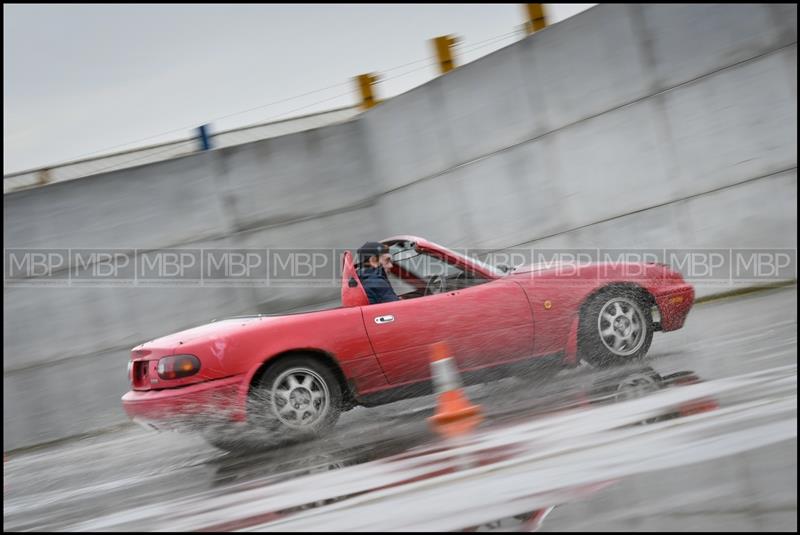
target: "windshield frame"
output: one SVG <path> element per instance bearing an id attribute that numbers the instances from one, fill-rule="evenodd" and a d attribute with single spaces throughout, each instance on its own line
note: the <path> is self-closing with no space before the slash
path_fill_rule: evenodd
<path id="1" fill-rule="evenodd" d="M 390 247 L 405 242 L 406 248 L 412 248 L 418 253 L 428 252 L 450 264 L 452 264 L 465 271 L 472 271 L 483 276 L 488 279 L 498 279 L 508 275 L 499 269 L 487 263 L 416 236 L 397 236 L 380 241 L 384 244 Z"/>

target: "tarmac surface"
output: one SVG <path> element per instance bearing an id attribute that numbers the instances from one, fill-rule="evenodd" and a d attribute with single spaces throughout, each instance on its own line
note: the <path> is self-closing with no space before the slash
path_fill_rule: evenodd
<path id="1" fill-rule="evenodd" d="M 243 453 L 228 453 L 214 448 L 197 436 L 148 432 L 135 426 L 96 437 L 10 454 L 4 462 L 4 531 L 226 530 L 337 530 L 602 531 L 609 530 L 796 531 L 797 460 L 797 287 L 793 286 L 695 305 L 681 331 L 656 334 L 646 362 L 604 370 L 584 366 L 549 377 L 513 377 L 465 389 L 470 399 L 483 407 L 483 420 L 469 433 L 443 438 L 427 425 L 436 400 L 432 395 L 374 408 L 357 408 L 344 414 L 331 435 L 312 442 Z"/>

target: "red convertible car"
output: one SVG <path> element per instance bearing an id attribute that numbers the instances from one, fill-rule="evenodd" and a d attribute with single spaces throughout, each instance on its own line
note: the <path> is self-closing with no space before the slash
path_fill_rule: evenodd
<path id="1" fill-rule="evenodd" d="M 149 341 L 133 349 L 128 369 L 131 390 L 122 397 L 123 407 L 132 419 L 154 429 L 201 429 L 212 442 L 224 448 L 237 429 L 257 430 L 272 436 L 304 436 L 323 433 L 335 424 L 341 411 L 360 405 L 370 406 L 431 393 L 430 352 L 435 343 L 446 341 L 466 382 L 483 381 L 524 370 L 533 371 L 576 365 L 582 359 L 596 365 L 641 359 L 647 352 L 654 332 L 680 329 L 694 301 L 694 290 L 680 275 L 662 264 L 599 263 L 581 264 L 565 270 L 557 264 L 524 266 L 501 270 L 416 236 L 400 236 L 385 240 L 395 263 L 389 275 L 402 300 L 370 305 L 349 252 L 342 257 L 341 307 L 287 315 L 259 315 L 226 319 Z"/>

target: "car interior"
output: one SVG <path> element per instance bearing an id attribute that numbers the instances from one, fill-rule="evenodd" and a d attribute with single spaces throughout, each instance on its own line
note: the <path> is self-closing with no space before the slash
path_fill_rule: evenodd
<path id="1" fill-rule="evenodd" d="M 387 274 L 390 283 L 399 297 L 404 300 L 417 298 L 464 289 L 490 281 L 478 273 L 448 263 L 443 259 L 427 252 L 420 252 L 413 242 L 398 241 L 396 242 L 387 242 L 392 259 L 393 267 Z M 348 250 L 343 256 L 342 283 L 342 306 L 361 306 L 368 305 L 369 301 L 357 273 L 359 265 Z"/>

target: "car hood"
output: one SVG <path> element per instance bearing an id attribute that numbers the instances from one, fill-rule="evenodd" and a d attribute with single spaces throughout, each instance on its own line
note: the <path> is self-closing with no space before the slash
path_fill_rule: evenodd
<path id="1" fill-rule="evenodd" d="M 282 316 L 267 316 L 263 315 L 222 319 L 154 339 L 135 347 L 132 351 L 140 355 L 145 356 L 157 350 L 166 354 L 166 350 L 178 350 L 183 345 L 203 339 L 211 340 L 230 336 L 256 327 L 277 319 Z"/>

